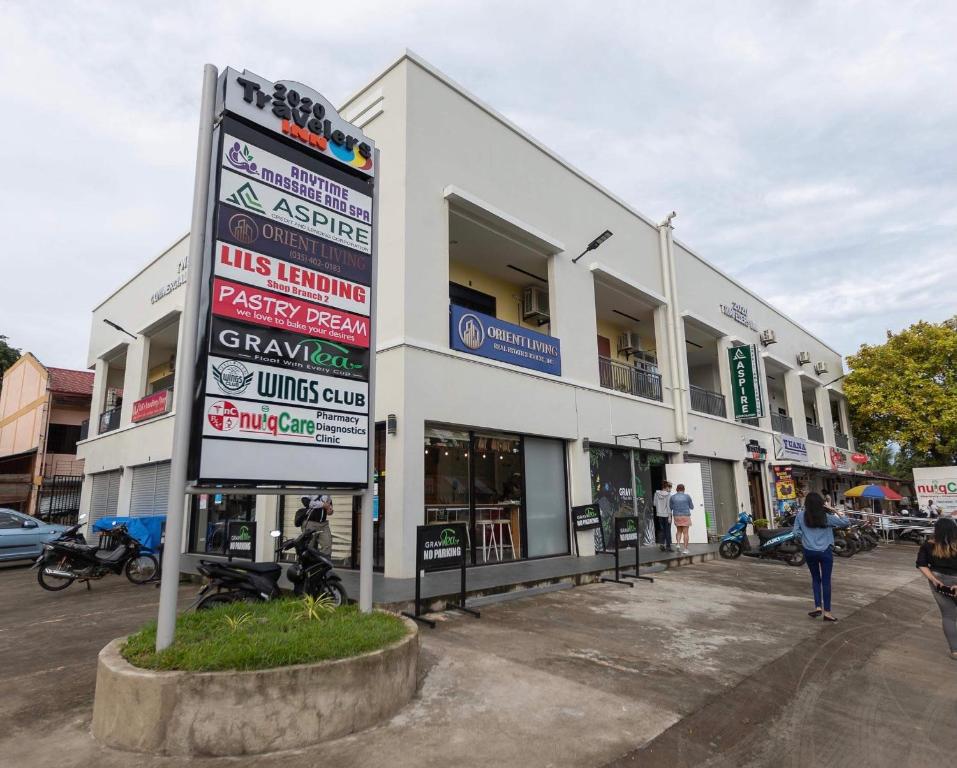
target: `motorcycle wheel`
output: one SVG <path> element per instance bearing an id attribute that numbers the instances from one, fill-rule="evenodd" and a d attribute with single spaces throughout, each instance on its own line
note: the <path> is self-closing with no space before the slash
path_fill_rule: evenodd
<path id="1" fill-rule="evenodd" d="M 308 591 L 312 596 L 327 595 L 333 602 L 336 607 L 342 606 L 348 604 L 348 596 L 342 584 L 337 580 L 329 580 L 323 585 L 315 585 Z"/>
<path id="2" fill-rule="evenodd" d="M 195 607 L 196 611 L 211 609 L 218 606 L 240 601 L 244 598 L 240 592 L 219 592 L 209 594 L 202 598 Z"/>
<path id="3" fill-rule="evenodd" d="M 151 555 L 142 554 L 137 557 L 128 560 L 124 569 L 125 575 L 131 583 L 139 585 L 147 582 L 154 578 L 159 568 L 156 558 Z"/>
<path id="4" fill-rule="evenodd" d="M 70 586 L 75 580 L 75 578 L 62 577 L 45 574 L 45 569 L 48 563 L 42 563 L 39 567 L 37 573 L 38 584 L 44 589 L 50 591 L 60 591 Z"/>
<path id="5" fill-rule="evenodd" d="M 834 555 L 845 558 L 853 556 L 853 551 L 846 540 L 836 539 L 832 548 L 832 550 Z"/>
<path id="6" fill-rule="evenodd" d="M 742 553 L 742 548 L 740 543 L 735 541 L 725 541 L 720 544 L 719 549 L 719 553 L 723 558 L 730 559 L 737 559 Z"/>
<path id="7" fill-rule="evenodd" d="M 803 549 L 800 549 L 793 553 L 786 559 L 786 563 L 791 566 L 798 567 L 805 565 L 805 555 Z"/>

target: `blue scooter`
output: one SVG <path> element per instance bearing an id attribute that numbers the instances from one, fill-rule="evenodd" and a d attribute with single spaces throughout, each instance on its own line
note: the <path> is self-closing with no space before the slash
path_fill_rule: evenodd
<path id="1" fill-rule="evenodd" d="M 722 538 L 719 547 L 719 554 L 725 559 L 736 559 L 742 555 L 764 559 L 782 560 L 789 565 L 798 567 L 804 565 L 805 559 L 803 548 L 792 527 L 772 529 L 762 528 L 755 529 L 760 542 L 758 549 L 753 550 L 746 532 L 747 526 L 753 522 L 751 515 L 742 510 L 736 522 Z"/>

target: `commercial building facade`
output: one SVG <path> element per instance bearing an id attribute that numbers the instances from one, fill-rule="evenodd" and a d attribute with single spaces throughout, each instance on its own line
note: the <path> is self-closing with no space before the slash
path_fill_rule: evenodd
<path id="1" fill-rule="evenodd" d="M 574 534 L 568 510 L 573 505 L 598 502 L 607 523 L 616 511 L 636 511 L 648 520 L 650 496 L 665 476 L 697 478 L 705 515 L 695 531 L 700 540 L 725 528 L 742 508 L 767 518 L 775 505 L 772 464 L 785 464 L 807 474 L 807 487 L 826 490 L 842 478 L 836 452 L 852 452 L 846 402 L 840 390 L 841 356 L 830 347 L 674 238 L 670 220 L 656 225 L 415 56 L 407 53 L 344 105 L 340 113 L 374 139 L 381 152 L 377 315 L 376 462 L 378 481 L 375 561 L 388 577 L 414 575 L 416 525 L 454 521 L 468 522 L 471 563 L 479 564 L 595 551 L 610 529 Z M 171 387 L 175 387 L 186 241 L 184 237 L 94 310 L 89 362 L 97 374 L 90 422 L 100 429 L 81 445 L 87 471 L 83 502 L 95 515 L 165 511 L 164 473 L 172 439 Z M 259 554 L 269 556 L 268 529 L 290 526 L 296 498 L 224 494 L 193 498 L 185 549 L 198 552 L 213 550 L 224 519 L 256 519 Z M 746 423 L 735 420 L 729 351 L 738 346 L 758 351 L 756 387 L 765 407 L 762 415 Z M 357 530 L 350 497 L 336 497 L 335 556 L 344 565 L 355 563 Z M 233 340 L 239 357 L 253 361 L 271 342 L 266 336 Z M 574 261 L 606 229 L 613 235 Z M 278 344 L 269 353 L 295 356 L 296 349 Z"/>
<path id="2" fill-rule="evenodd" d="M 44 366 L 35 356 L 27 351 L 4 373 L 0 398 L 0 507 L 10 508 L 54 522 L 70 521 L 78 514 L 84 462 L 76 456 L 76 445 L 84 436 L 84 423 L 89 413 L 94 377 L 90 372 Z"/>

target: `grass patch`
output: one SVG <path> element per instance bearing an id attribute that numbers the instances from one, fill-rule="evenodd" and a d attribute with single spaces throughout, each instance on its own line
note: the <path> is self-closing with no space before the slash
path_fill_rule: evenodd
<path id="1" fill-rule="evenodd" d="M 135 666 L 147 669 L 197 671 L 254 670 L 344 658 L 376 650 L 396 642 L 407 634 L 406 626 L 398 617 L 378 612 L 363 614 L 353 605 L 316 613 L 300 599 L 282 599 L 265 603 L 234 603 L 199 612 L 190 612 L 178 616 L 174 643 L 159 653 L 155 652 L 156 623 L 151 623 L 129 638 L 122 650 L 123 657 Z"/>

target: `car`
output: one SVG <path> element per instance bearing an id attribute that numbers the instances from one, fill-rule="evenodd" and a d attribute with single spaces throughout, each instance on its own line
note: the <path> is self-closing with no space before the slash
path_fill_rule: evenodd
<path id="1" fill-rule="evenodd" d="M 0 562 L 15 560 L 37 558 L 41 553 L 43 544 L 69 528 L 68 526 L 45 523 L 38 519 L 26 514 L 6 508 L 0 508 Z"/>

